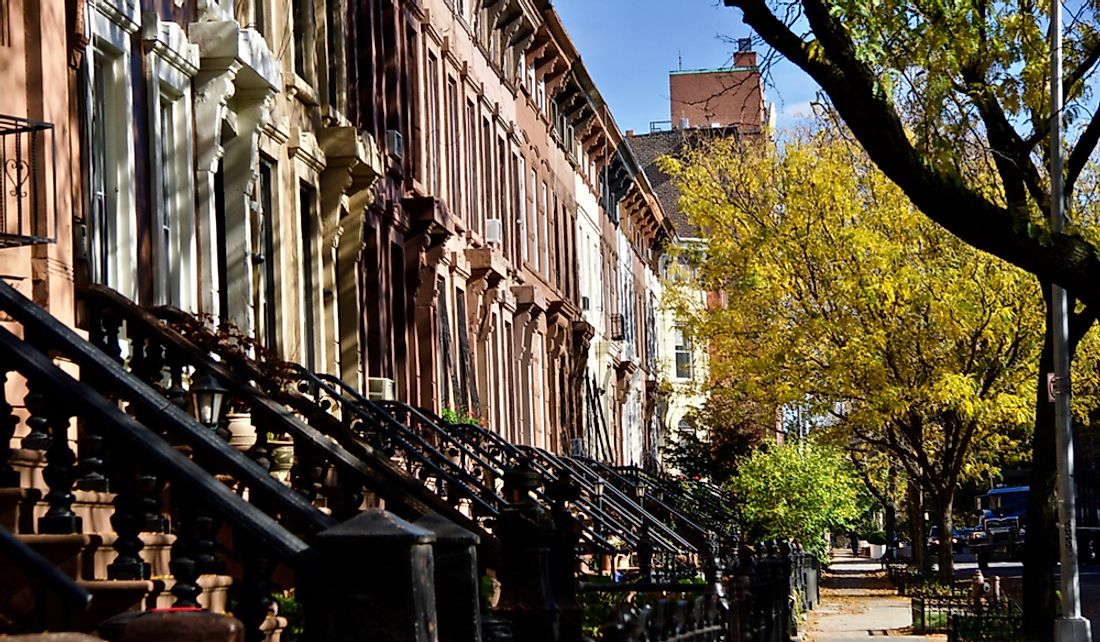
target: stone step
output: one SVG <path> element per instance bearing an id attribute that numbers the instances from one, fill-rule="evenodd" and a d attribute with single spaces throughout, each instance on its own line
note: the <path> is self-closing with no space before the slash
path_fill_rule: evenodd
<path id="1" fill-rule="evenodd" d="M 40 490 L 32 488 L 0 488 L 0 526 L 12 533 L 33 533 L 35 529 L 35 506 L 41 500 L 42 494 Z"/>
<path id="2" fill-rule="evenodd" d="M 50 535 L 18 534 L 18 539 L 28 545 L 64 574 L 75 580 L 94 579 L 94 560 L 95 550 L 102 545 L 102 538 L 95 534 Z M 13 571 L 15 567 L 10 560 L 0 557 L 0 575 Z"/>

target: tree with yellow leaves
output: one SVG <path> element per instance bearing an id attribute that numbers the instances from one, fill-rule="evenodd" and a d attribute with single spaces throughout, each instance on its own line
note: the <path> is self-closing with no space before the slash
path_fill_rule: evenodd
<path id="1" fill-rule="evenodd" d="M 780 146 L 761 141 L 743 145 L 730 139 L 710 141 L 664 164 L 681 189 L 680 207 L 705 236 L 705 244 L 688 258 L 694 265 L 687 287 L 722 293 L 705 307 L 691 306 L 691 297 L 672 297 L 690 332 L 709 346 L 712 385 L 736 386 L 749 400 L 778 407 L 793 404 L 811 408 L 836 443 L 853 448 L 872 448 L 889 456 L 929 498 L 941 533 L 951 531 L 953 494 L 961 478 L 983 477 L 1002 460 L 1020 456 L 1033 419 L 1034 382 L 1043 336 L 1043 306 L 1039 288 L 1033 276 L 968 246 L 923 216 L 862 152 L 833 128 L 795 134 Z M 951 548 L 940 547 L 941 578 L 952 578 Z"/>

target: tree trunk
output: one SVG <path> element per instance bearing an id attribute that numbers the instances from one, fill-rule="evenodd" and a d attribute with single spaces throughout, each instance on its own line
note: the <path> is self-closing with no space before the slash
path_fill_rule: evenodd
<path id="1" fill-rule="evenodd" d="M 938 548 L 939 579 L 942 584 L 948 585 L 952 584 L 954 579 L 953 570 L 953 552 L 952 539 L 953 521 L 952 512 L 953 504 L 954 484 L 950 488 L 940 491 L 935 508 L 937 512 L 936 521 L 938 528 L 940 542 Z"/>
<path id="2" fill-rule="evenodd" d="M 924 526 L 922 492 L 917 484 L 910 480 L 907 488 L 908 500 L 907 504 L 909 515 L 909 525 L 912 556 L 911 562 L 917 569 L 925 570 L 925 530 Z"/>
<path id="3" fill-rule="evenodd" d="M 1028 503 L 1027 530 L 1023 555 L 1023 608 L 1024 630 L 1029 637 L 1040 642 L 1050 642 L 1053 638 L 1053 629 L 1057 606 L 1055 592 L 1054 574 L 1059 552 L 1056 508 L 1053 501 L 1056 479 L 1056 449 L 1054 427 L 1054 405 L 1048 399 L 1046 374 L 1053 371 L 1052 328 L 1048 320 L 1039 368 L 1035 404 L 1036 411 L 1032 445 L 1032 462 Z"/>

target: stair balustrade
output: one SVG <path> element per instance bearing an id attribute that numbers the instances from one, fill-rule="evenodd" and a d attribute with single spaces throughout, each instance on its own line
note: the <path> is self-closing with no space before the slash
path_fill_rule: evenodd
<path id="1" fill-rule="evenodd" d="M 0 328 L 0 368 L 27 381 L 27 426 L 38 431 L 32 444 L 46 447 L 47 512 L 38 522 L 38 533 L 80 533 L 83 525 L 72 510 L 73 488 L 77 480 L 74 456 L 67 437 L 73 416 L 82 427 L 96 426 L 107 456 L 116 510 L 111 517 L 117 555 L 107 568 L 107 579 L 147 580 L 150 576 L 149 564 L 141 558 L 141 534 L 165 530 L 166 521 L 161 512 L 161 491 L 167 483 L 177 534 L 170 564 L 175 580 L 172 592 L 180 606 L 197 604 L 200 575 L 224 572 L 216 557 L 214 541 L 221 521 L 250 538 L 256 550 L 299 573 L 316 572 L 308 562 L 309 550 L 303 538 L 334 526 L 337 521 L 312 506 L 201 425 L 118 363 L 121 355 L 102 352 L 8 286 L 0 282 L 0 308 L 23 327 L 27 342 Z M 293 532 L 253 505 L 186 455 L 187 451 L 214 469 L 233 470 L 240 491 L 266 502 L 269 511 L 295 525 Z M 38 349 L 39 344 L 79 366 L 83 382 L 75 380 Z M 242 611 L 251 613 L 249 640 L 260 640 L 259 626 L 268 613 L 242 605 Z M 264 569 L 245 563 L 246 584 L 269 582 L 269 578 L 247 578 L 251 571 L 271 572 L 271 563 Z M 142 357 L 150 373 L 160 358 L 148 344 Z M 105 589 L 104 581 L 97 580 L 88 585 Z M 164 439 L 160 432 L 172 435 L 175 446 Z M 5 398 L 3 408 L 14 405 Z M 111 336 L 108 328 L 98 335 Z M 111 398 L 99 393 L 109 389 Z"/>

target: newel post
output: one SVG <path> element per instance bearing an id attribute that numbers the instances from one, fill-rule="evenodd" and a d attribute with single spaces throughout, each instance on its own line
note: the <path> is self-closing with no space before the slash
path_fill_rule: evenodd
<path id="1" fill-rule="evenodd" d="M 501 610 L 509 615 L 512 622 L 515 639 L 527 642 L 557 642 L 559 638 L 559 619 L 551 585 L 550 560 L 550 542 L 554 532 L 554 526 L 550 515 L 532 499 L 529 493 L 541 485 L 541 477 L 531 466 L 529 460 L 521 460 L 516 467 L 505 472 L 504 481 L 510 502 L 501 512 L 496 530 L 502 544 L 501 595 Z"/>
<path id="2" fill-rule="evenodd" d="M 433 549 L 435 570 L 434 574 L 440 642 L 481 642 L 479 585 L 476 547 L 479 541 L 478 536 L 437 513 L 431 513 L 415 521 L 414 525 L 432 532 L 436 539 Z"/>
<path id="3" fill-rule="evenodd" d="M 316 536 L 308 588 L 303 597 L 306 614 L 306 639 L 312 642 L 438 642 L 432 546 L 436 539 L 434 534 L 381 509 L 369 509 L 355 517 Z"/>

